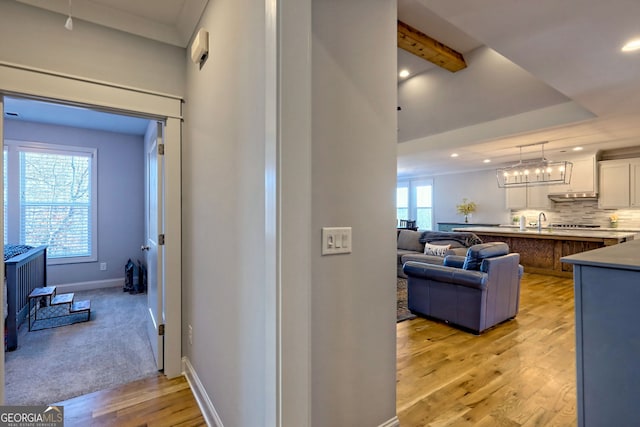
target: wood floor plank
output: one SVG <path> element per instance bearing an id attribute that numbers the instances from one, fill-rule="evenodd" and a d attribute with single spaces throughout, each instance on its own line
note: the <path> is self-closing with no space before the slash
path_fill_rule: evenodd
<path id="1" fill-rule="evenodd" d="M 573 285 L 571 280 L 525 273 L 522 282 L 520 311 L 516 319 L 490 329 L 479 337 L 436 321 L 418 318 L 397 324 L 397 411 L 402 427 L 437 426 L 576 426 L 575 345 L 573 302 Z M 159 375 L 113 389 L 97 392 L 58 403 L 65 407 L 65 426 L 181 426 L 188 427 L 206 425 L 186 380 L 182 377 L 169 380 Z"/>
<path id="2" fill-rule="evenodd" d="M 204 419 L 185 377 L 170 379 L 160 375 L 137 381 L 118 387 L 89 394 L 64 401 L 57 404 L 64 406 L 65 420 L 65 426 L 126 427 L 137 427 L 141 426 L 150 427 L 187 426 L 191 427 L 206 426 Z"/>
<path id="3" fill-rule="evenodd" d="M 538 426 L 554 425 L 576 426 L 575 343 L 573 284 L 571 279 L 524 273 L 521 288 L 520 312 L 516 318 L 476 336 L 443 323 L 419 317 L 397 324 L 397 413 L 402 427 L 435 426 Z"/>

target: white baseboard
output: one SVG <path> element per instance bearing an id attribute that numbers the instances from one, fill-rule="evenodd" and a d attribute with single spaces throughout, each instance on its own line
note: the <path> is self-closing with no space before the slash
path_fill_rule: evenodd
<path id="1" fill-rule="evenodd" d="M 379 427 L 400 427 L 400 423 L 398 418 L 396 417 L 398 416 L 394 416 L 393 418 L 380 425 Z"/>
<path id="2" fill-rule="evenodd" d="M 183 372 L 188 382 L 208 426 L 215 427 L 224 427 L 222 422 L 205 390 L 188 358 L 186 356 L 182 358 L 183 368 Z"/>
<path id="3" fill-rule="evenodd" d="M 183 374 L 187 380 L 208 426 L 215 427 L 224 427 L 221 420 L 214 407 L 196 373 L 188 358 L 186 356 L 182 358 L 183 370 Z M 395 415 L 393 418 L 385 422 L 377 427 L 400 427 L 400 423 L 398 418 Z"/>
<path id="4" fill-rule="evenodd" d="M 124 278 L 119 278 L 117 279 L 100 280 L 96 281 L 80 282 L 64 284 L 56 284 L 57 289 L 57 293 L 70 292 L 75 292 L 91 290 L 103 288 L 114 287 L 124 287 Z"/>

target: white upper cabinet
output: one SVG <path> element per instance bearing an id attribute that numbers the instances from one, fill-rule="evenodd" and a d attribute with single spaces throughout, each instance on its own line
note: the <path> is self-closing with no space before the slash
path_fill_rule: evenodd
<path id="1" fill-rule="evenodd" d="M 551 203 L 548 197 L 548 192 L 549 186 L 538 185 L 536 186 L 506 188 L 506 208 L 514 210 L 532 208 L 546 209 L 550 207 Z"/>
<path id="2" fill-rule="evenodd" d="M 549 186 L 539 185 L 537 186 L 532 186 L 527 188 L 527 207 L 532 208 L 547 209 L 551 207 L 551 202 L 548 197 L 548 193 L 551 192 L 554 186 Z"/>
<path id="3" fill-rule="evenodd" d="M 574 192 L 593 192 L 598 190 L 596 175 L 597 164 L 595 155 L 589 155 L 591 156 L 571 158 L 567 159 L 569 161 L 573 163 L 571 179 L 569 184 L 553 185 L 549 187 L 549 193 Z"/>
<path id="4" fill-rule="evenodd" d="M 599 166 L 600 170 L 600 186 L 599 207 L 604 208 L 613 208 L 640 207 L 640 159 L 639 158 L 629 159 L 601 161 Z"/>
<path id="5" fill-rule="evenodd" d="M 506 205 L 507 209 L 511 209 L 515 210 L 527 208 L 527 187 L 512 187 L 505 189 L 506 197 Z"/>

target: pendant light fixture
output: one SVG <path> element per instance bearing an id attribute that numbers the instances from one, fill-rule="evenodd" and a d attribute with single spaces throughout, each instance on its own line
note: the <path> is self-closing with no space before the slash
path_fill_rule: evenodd
<path id="1" fill-rule="evenodd" d="M 69 10 L 68 17 L 65 23 L 64 28 L 70 31 L 74 30 L 73 29 L 72 10 L 72 0 L 69 0 Z"/>
<path id="2" fill-rule="evenodd" d="M 531 186 L 536 185 L 570 184 L 572 169 L 573 163 L 566 161 L 551 161 L 546 158 L 544 154 L 544 146 L 548 141 L 518 146 L 520 149 L 520 160 L 517 164 L 510 166 L 496 169 L 496 176 L 499 188 Z M 522 147 L 542 145 L 542 158 L 526 161 L 522 161 Z"/>

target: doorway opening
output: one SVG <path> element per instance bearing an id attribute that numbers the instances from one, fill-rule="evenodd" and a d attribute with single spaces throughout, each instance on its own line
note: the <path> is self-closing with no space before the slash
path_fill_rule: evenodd
<path id="1" fill-rule="evenodd" d="M 74 106 L 17 97 L 4 97 L 3 140 L 19 141 L 21 147 L 33 142 L 38 150 L 48 152 L 59 146 L 93 146 L 95 153 L 95 190 L 89 192 L 87 212 L 95 209 L 96 216 L 86 215 L 82 226 L 82 215 L 77 214 L 60 219 L 56 229 L 48 231 L 46 242 L 34 242 L 34 235 L 24 231 L 25 216 L 24 193 L 12 203 L 11 184 L 24 189 L 29 179 L 24 177 L 24 155 L 14 156 L 19 160 L 15 166 L 5 161 L 4 224 L 6 244 L 10 235 L 23 243 L 43 243 L 56 250 L 49 250 L 47 285 L 56 285 L 61 291 L 94 298 L 91 320 L 85 323 L 26 334 L 27 323 L 21 325 L 17 350 L 5 356 L 5 402 L 13 404 L 45 404 L 75 396 L 75 389 L 82 394 L 137 379 L 157 372 L 159 366 L 151 348 L 146 326 L 150 306 L 157 312 L 159 294 L 154 294 L 155 301 L 148 301 L 148 294 L 130 295 L 122 292 L 124 268 L 128 258 L 147 263 L 141 248 L 147 239 L 145 235 L 149 193 L 145 146 L 152 139 L 157 144 L 159 121 L 148 118 L 101 111 L 95 108 Z M 61 237 L 71 229 L 81 229 L 80 235 L 87 234 L 88 257 L 74 260 L 57 250 Z M 40 401 L 23 401 L 19 390 L 15 390 L 37 367 L 44 368 L 50 375 L 34 375 L 40 379 L 36 388 L 47 389 L 54 393 Z M 39 179 L 44 180 L 51 191 L 63 193 L 65 180 L 58 181 L 60 189 L 55 187 L 56 179 L 41 173 Z M 157 314 L 152 323 L 156 331 L 161 326 Z M 80 370 L 80 359 L 86 359 L 87 371 Z M 52 384 L 44 385 L 40 380 L 44 377 L 52 378 Z M 28 399 L 35 399 L 34 393 L 27 390 Z M 25 371 L 24 361 L 32 366 Z M 54 202 L 63 205 L 59 196 Z M 61 380 L 66 371 L 68 380 Z M 35 352 L 40 359 L 31 357 Z M 15 223 L 20 231 L 13 230 Z"/>

